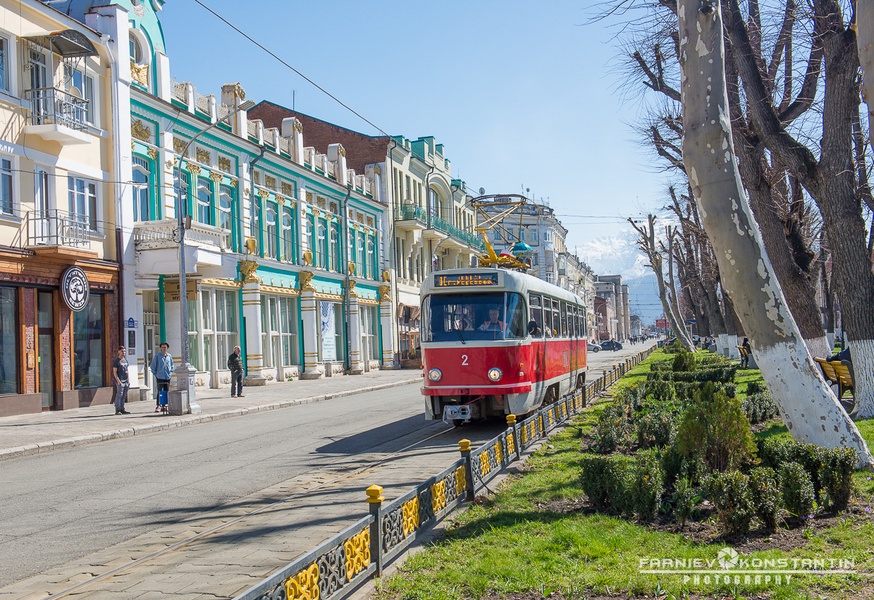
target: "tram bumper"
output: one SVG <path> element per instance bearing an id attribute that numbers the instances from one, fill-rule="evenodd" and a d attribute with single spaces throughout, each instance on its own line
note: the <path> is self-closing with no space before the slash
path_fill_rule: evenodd
<path id="1" fill-rule="evenodd" d="M 421 390 L 422 394 L 428 396 L 459 396 L 482 395 L 500 395 L 526 393 L 531 391 L 532 387 L 529 382 L 514 384 L 468 387 L 442 386 L 424 386 Z"/>

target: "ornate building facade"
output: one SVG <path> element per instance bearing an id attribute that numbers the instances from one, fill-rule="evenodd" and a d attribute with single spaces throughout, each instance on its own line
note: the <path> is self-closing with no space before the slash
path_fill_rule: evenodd
<path id="1" fill-rule="evenodd" d="M 109 360 L 118 342 L 120 273 L 118 259 L 117 199 L 119 174 L 114 148 L 117 138 L 111 55 L 96 31 L 41 2 L 24 0 L 19 2 L 0 1 L 0 118 L 3 124 L 0 140 L 0 416 L 79 407 L 108 402 L 112 392 Z"/>

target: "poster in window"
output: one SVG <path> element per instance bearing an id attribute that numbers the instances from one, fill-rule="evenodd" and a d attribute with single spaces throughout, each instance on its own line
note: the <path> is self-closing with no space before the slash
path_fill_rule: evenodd
<path id="1" fill-rule="evenodd" d="M 320 319 L 322 352 L 322 359 L 326 361 L 336 361 L 336 347 L 334 325 L 335 321 L 334 314 L 334 303 L 326 301 L 320 301 Z"/>

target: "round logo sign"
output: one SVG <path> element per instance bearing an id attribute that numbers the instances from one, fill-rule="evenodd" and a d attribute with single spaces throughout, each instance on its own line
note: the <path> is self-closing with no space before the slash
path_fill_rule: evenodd
<path id="1" fill-rule="evenodd" d="M 66 304 L 72 311 L 77 312 L 86 308 L 89 297 L 90 287 L 85 273 L 80 267 L 72 266 L 67 269 L 63 274 L 61 280 L 61 292 L 63 299 Z"/>

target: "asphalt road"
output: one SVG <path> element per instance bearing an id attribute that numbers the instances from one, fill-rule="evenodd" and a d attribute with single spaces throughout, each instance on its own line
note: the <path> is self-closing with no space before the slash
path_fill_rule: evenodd
<path id="1" fill-rule="evenodd" d="M 318 487 L 318 500 L 300 502 L 299 510 L 314 513 L 303 520 L 317 521 L 332 498 L 321 486 L 374 461 L 388 459 L 385 464 L 370 468 L 366 481 L 360 475 L 347 483 L 353 487 L 357 505 L 349 508 L 357 518 L 365 514 L 363 487 L 380 482 L 380 469 L 390 464 L 395 470 L 385 496 L 389 499 L 445 467 L 458 456 L 457 439 L 468 436 L 475 444 L 494 437 L 502 427 L 499 423 L 455 430 L 442 423 L 423 420 L 423 400 L 416 385 L 411 385 L 209 423 L 2 462 L 0 472 L 0 587 L 75 561 L 91 553 L 169 526 L 193 522 L 205 515 L 231 509 L 246 510 L 275 501 L 285 493 Z M 343 492 L 344 481 L 331 486 L 334 491 Z M 295 483 L 279 490 L 276 485 L 291 481 Z"/>

